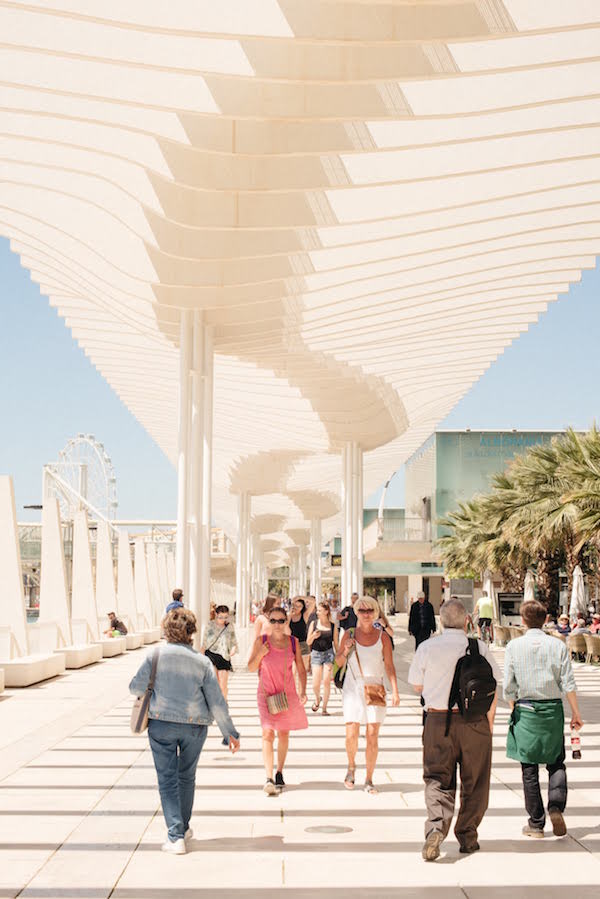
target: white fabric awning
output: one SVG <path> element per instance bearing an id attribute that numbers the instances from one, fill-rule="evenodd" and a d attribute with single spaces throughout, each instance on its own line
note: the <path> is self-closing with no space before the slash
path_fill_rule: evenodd
<path id="1" fill-rule="evenodd" d="M 412 453 L 504 349 L 594 262 L 600 246 L 600 4 L 577 0 L 223 0 L 216 4 L 154 0 L 17 0 L 0 6 L 0 228 L 93 363 L 170 458 L 175 459 L 177 424 L 177 342 L 180 309 L 202 309 L 215 331 L 214 517 L 235 531 L 235 489 L 254 493 L 253 513 L 283 516 L 280 546 L 290 545 L 288 530 L 305 528 L 309 515 L 331 515 L 340 474 L 339 447 L 351 439 L 365 449 L 364 491 L 367 496 Z M 335 514 L 323 527 L 326 538 L 337 529 Z"/>

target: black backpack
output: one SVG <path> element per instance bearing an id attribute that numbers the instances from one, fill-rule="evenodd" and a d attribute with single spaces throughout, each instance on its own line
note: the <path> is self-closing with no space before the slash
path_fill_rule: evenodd
<path id="1" fill-rule="evenodd" d="M 477 639 L 469 638 L 466 654 L 458 660 L 455 670 L 449 697 L 445 735 L 448 735 L 454 705 L 458 704 L 459 710 L 463 718 L 467 721 L 474 721 L 479 720 L 486 715 L 492 705 L 496 691 L 497 683 L 493 675 L 491 665 L 480 653 Z"/>

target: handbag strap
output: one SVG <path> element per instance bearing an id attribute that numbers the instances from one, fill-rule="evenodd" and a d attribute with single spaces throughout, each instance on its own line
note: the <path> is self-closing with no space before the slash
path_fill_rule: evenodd
<path id="1" fill-rule="evenodd" d="M 148 692 L 153 692 L 157 669 L 159 655 L 160 651 L 160 647 L 158 645 L 154 650 L 153 655 L 150 676 L 147 689 Z"/>
<path id="2" fill-rule="evenodd" d="M 287 643 L 284 652 L 284 679 L 283 692 L 286 693 L 287 671 Z M 260 685 L 262 688 L 266 699 L 268 699 L 268 695 L 264 686 L 262 675 L 261 677 L 262 660 L 258 671 Z M 262 635 L 262 644 L 268 643 L 268 639 L 267 635 Z M 292 635 L 291 640 L 293 645 L 295 639 Z"/>
<path id="3" fill-rule="evenodd" d="M 228 621 L 221 630 L 217 637 L 216 638 L 210 646 L 205 649 L 205 652 L 211 650 L 213 646 L 215 646 L 223 635 L 226 629 L 229 625 Z"/>

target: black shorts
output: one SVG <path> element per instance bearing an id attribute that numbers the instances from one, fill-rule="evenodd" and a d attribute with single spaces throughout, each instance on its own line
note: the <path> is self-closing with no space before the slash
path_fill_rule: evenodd
<path id="1" fill-rule="evenodd" d="M 478 619 L 478 626 L 482 626 L 486 625 L 491 627 L 492 619 L 487 617 L 483 617 Z"/>
<path id="2" fill-rule="evenodd" d="M 205 653 L 206 656 L 211 662 L 217 670 L 224 670 L 231 671 L 232 667 L 231 662 L 225 659 L 222 655 L 206 650 Z"/>

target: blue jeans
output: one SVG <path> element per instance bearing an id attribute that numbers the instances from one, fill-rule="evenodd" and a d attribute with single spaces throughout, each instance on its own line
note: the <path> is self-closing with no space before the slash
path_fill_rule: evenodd
<path id="1" fill-rule="evenodd" d="M 193 806 L 197 763 L 207 735 L 207 726 L 164 721 L 150 718 L 148 726 L 149 739 L 157 775 L 162 807 L 170 842 L 182 839 L 189 826 Z"/>

